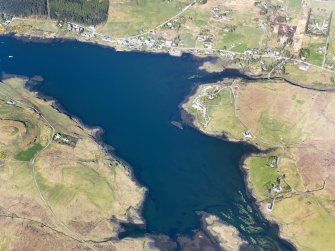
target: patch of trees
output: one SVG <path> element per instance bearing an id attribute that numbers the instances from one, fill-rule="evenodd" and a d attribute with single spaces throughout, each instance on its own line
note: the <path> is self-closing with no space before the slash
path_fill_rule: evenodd
<path id="1" fill-rule="evenodd" d="M 0 0 L 0 12 L 4 13 L 8 15 L 19 16 L 43 15 L 47 15 L 47 7 L 46 0 Z"/>
<path id="2" fill-rule="evenodd" d="M 305 58 L 309 58 L 311 53 L 310 54 L 310 49 L 306 48 L 301 48 L 299 52 L 299 56 L 300 58 L 304 57 Z"/>
<path id="3" fill-rule="evenodd" d="M 105 21 L 108 15 L 109 1 L 107 0 L 49 0 L 50 14 L 51 18 L 62 20 L 71 21 L 84 24 L 95 25 Z"/>
<path id="4" fill-rule="evenodd" d="M 86 24 L 91 25 L 95 25 L 104 22 L 108 16 L 109 0 L 49 0 L 50 17 L 54 19 L 63 20 Z M 0 13 L 13 16 L 22 16 L 20 17 L 35 15 L 48 15 L 47 0 L 0 0 Z"/>

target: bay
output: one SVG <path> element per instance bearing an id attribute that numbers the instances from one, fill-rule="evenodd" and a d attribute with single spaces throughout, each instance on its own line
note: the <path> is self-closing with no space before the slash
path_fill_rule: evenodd
<path id="1" fill-rule="evenodd" d="M 262 248 L 272 250 L 294 250 L 292 245 L 278 236 L 278 226 L 270 223 L 262 217 L 253 199 L 247 191 L 243 173 L 240 167 L 242 157 L 257 150 L 250 145 L 229 142 L 202 134 L 198 130 L 184 125 L 183 130 L 171 124 L 171 121 L 182 121 L 179 106 L 198 84 L 230 78 L 243 77 L 238 71 L 230 70 L 217 74 L 210 74 L 197 69 L 203 60 L 189 55 L 178 57 L 172 57 L 166 54 L 156 54 L 136 52 L 117 52 L 112 49 L 90 44 L 72 41 L 59 41 L 26 43 L 11 37 L 0 37 L 0 72 L 30 76 L 41 75 L 44 79 L 43 83 L 35 87 L 37 91 L 58 101 L 65 110 L 77 117 L 87 126 L 99 126 L 103 128 L 102 141 L 107 144 L 113 146 L 115 154 L 129 163 L 136 178 L 140 184 L 149 189 L 143 208 L 143 216 L 146 222 L 145 233 L 154 234 L 165 234 L 175 239 L 180 235 L 190 235 L 192 231 L 200 229 L 200 220 L 196 212 L 203 211 L 214 214 L 237 227 L 244 238 Z M 130 231 L 122 236 L 131 235 Z"/>

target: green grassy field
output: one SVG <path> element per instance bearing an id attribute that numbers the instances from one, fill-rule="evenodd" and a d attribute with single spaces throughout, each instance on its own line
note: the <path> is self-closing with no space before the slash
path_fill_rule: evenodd
<path id="1" fill-rule="evenodd" d="M 6 108 L 0 108 L 0 115 L 8 114 L 9 112 L 10 111 Z"/>
<path id="2" fill-rule="evenodd" d="M 99 32 L 104 32 L 113 36 L 123 36 L 134 35 L 138 34 L 142 30 L 146 30 L 151 29 L 164 22 L 170 18 L 175 15 L 185 6 L 192 1 L 176 1 L 146 0 L 134 1 L 136 0 L 132 0 L 127 2 L 115 4 L 111 2 L 110 7 L 110 11 L 108 19 L 106 23 L 99 28 Z"/>
<path id="3" fill-rule="evenodd" d="M 46 194 L 47 196 L 47 201 L 52 205 L 59 206 L 63 206 L 71 202 L 75 195 L 76 191 L 75 191 L 69 187 L 68 187 L 63 184 L 57 184 L 49 182 L 46 178 L 41 175 L 41 173 L 37 173 L 36 175 L 36 179 L 40 189 L 41 189 L 42 193 Z"/>
<path id="4" fill-rule="evenodd" d="M 284 226 L 288 225 L 291 231 L 291 236 L 288 236 L 292 239 L 299 245 L 301 250 L 313 250 L 332 251 L 335 244 L 335 238 L 333 238 L 335 230 L 335 223 L 331 215 L 328 214 L 323 208 L 318 205 L 316 196 L 295 196 L 277 202 L 272 213 Z"/>
<path id="5" fill-rule="evenodd" d="M 292 160 L 288 159 L 283 159 L 280 166 L 281 166 L 281 171 L 284 175 L 285 174 L 287 182 L 294 188 L 298 190 L 303 191 L 304 189 L 304 187 L 302 183 L 302 179 L 299 173 L 296 165 Z"/>
<path id="6" fill-rule="evenodd" d="M 270 167 L 271 162 L 271 158 L 267 157 L 258 157 L 252 156 L 254 157 L 250 157 L 247 161 L 247 165 L 249 168 L 250 179 L 254 189 L 257 195 L 264 199 L 268 198 L 268 189 L 271 189 L 276 183 L 276 181 L 279 176 L 277 169 L 278 168 L 272 167 L 274 168 Z"/>
<path id="7" fill-rule="evenodd" d="M 39 99 L 23 88 L 24 81 L 20 79 L 9 79 L 0 84 L 0 91 L 7 99 L 0 99 L 0 109 L 6 108 L 6 113 L 0 115 L 0 179 L 1 209 L 3 216 L 0 222 L 0 251 L 9 250 L 36 249 L 37 243 L 45 241 L 45 236 L 53 236 L 52 242 L 47 242 L 47 250 L 56 250 L 64 235 L 52 231 L 44 225 L 49 226 L 70 236 L 82 235 L 84 239 L 95 240 L 103 240 L 112 236 L 117 236 L 118 227 L 110 220 L 113 215 L 119 219 L 127 220 L 127 213 L 129 208 L 137 208 L 144 195 L 144 191 L 137 186 L 130 177 L 126 169 L 103 150 L 91 136 L 90 132 L 65 115 L 52 108 L 51 103 Z M 58 132 L 79 137 L 76 147 L 71 147 L 53 142 L 46 149 L 42 148 L 51 140 L 53 128 Z M 127 243 L 122 247 L 126 250 L 140 250 L 133 247 L 134 243 Z M 33 235 L 36 237 L 33 244 L 20 241 Z M 73 249 L 71 245 L 64 243 L 64 250 Z M 16 104 L 6 104 L 6 100 L 14 100 Z M 34 163 L 27 162 L 36 156 Z M 78 243 L 74 242 L 74 248 L 78 248 Z M 41 222 L 41 224 L 30 223 L 33 221 Z M 72 230 L 66 231 L 64 225 Z M 65 243 L 70 239 L 65 237 Z M 139 247 L 143 246 L 141 239 Z M 12 215 L 18 216 L 10 219 Z M 45 119 L 41 119 L 41 113 Z M 21 217 L 27 218 L 22 221 Z"/>
<path id="8" fill-rule="evenodd" d="M 14 189 L 18 191 L 25 192 L 30 193 L 28 194 L 36 193 L 36 189 L 33 178 L 32 171 L 28 164 L 29 163 L 23 162 L 21 163 L 15 163 L 17 164 L 11 166 L 7 166 L 4 172 L 10 173 L 10 175 L 8 179 L 8 184 Z"/>
<path id="9" fill-rule="evenodd" d="M 80 191 L 81 193 L 85 194 L 90 201 L 100 209 L 107 209 L 111 208 L 114 202 L 114 193 L 112 185 L 108 182 L 106 178 L 101 175 L 93 169 L 85 166 L 79 166 L 77 167 L 71 167 L 63 169 L 63 174 L 67 176 L 71 176 L 73 181 L 76 185 L 73 187 L 76 191 Z"/>
<path id="10" fill-rule="evenodd" d="M 297 65 L 295 65 L 292 63 L 287 63 L 285 66 L 285 74 L 288 78 L 303 84 L 305 85 L 309 85 L 315 88 L 322 88 L 326 87 L 330 85 L 334 85 L 335 83 L 333 77 L 335 75 L 325 71 L 322 71 L 316 67 L 310 66 L 308 71 L 307 72 L 299 69 Z"/>
<path id="11" fill-rule="evenodd" d="M 78 166 L 74 167 L 69 167 L 63 168 L 62 173 L 64 180 L 71 180 L 71 182 L 61 181 L 63 182 L 56 183 L 48 181 L 41 173 L 38 173 L 37 178 L 38 183 L 43 193 L 47 195 L 48 200 L 52 205 L 59 206 L 63 206 L 71 202 L 74 197 L 80 193 L 84 195 L 88 200 L 98 208 L 102 210 L 107 211 L 113 206 L 114 200 L 114 194 L 112 186 L 105 178 L 92 168 L 85 166 Z"/>
<path id="12" fill-rule="evenodd" d="M 240 122 L 238 118 L 235 115 L 235 108 L 234 103 L 233 96 L 230 89 L 223 89 L 215 99 L 206 103 L 208 107 L 208 113 L 210 116 L 216 118 L 209 123 L 209 127 L 211 130 L 215 130 L 215 128 L 220 128 L 220 130 L 225 132 L 229 135 L 234 138 L 239 139 L 243 137 L 243 133 L 246 129 Z"/>
<path id="13" fill-rule="evenodd" d="M 215 47 L 219 49 L 230 49 L 237 52 L 244 52 L 246 49 L 251 48 L 259 48 L 263 33 L 263 30 L 259 28 L 250 26 L 238 26 L 235 31 L 230 32 L 220 31 L 215 43 Z M 250 34 L 254 34 L 252 36 L 248 35 Z"/>
<path id="14" fill-rule="evenodd" d="M 196 25 L 199 28 L 204 28 L 204 29 L 208 28 L 208 24 L 211 16 L 210 17 L 210 13 L 200 9 L 189 9 L 182 15 L 184 16 L 188 19 L 192 21 L 192 23 Z"/>
<path id="15" fill-rule="evenodd" d="M 287 6 L 288 12 L 291 17 L 296 17 L 294 16 L 298 14 L 299 13 L 301 13 L 303 8 L 302 7 L 302 1 L 300 0 L 291 0 L 287 1 Z"/>
<path id="16" fill-rule="evenodd" d="M 321 66 L 322 65 L 323 57 L 324 57 L 323 53 L 320 53 L 318 49 L 326 45 L 324 44 L 326 43 L 318 43 L 316 44 L 309 44 L 307 48 L 309 49 L 310 53 L 309 58 L 308 56 L 308 61 L 313 64 Z"/>
<path id="17" fill-rule="evenodd" d="M 43 147 L 41 144 L 37 143 L 31 147 L 27 149 L 16 154 L 15 159 L 21 161 L 28 161 L 32 159 L 36 154 L 36 153 L 40 151 Z"/>
<path id="18" fill-rule="evenodd" d="M 276 145 L 279 143 L 284 143 L 282 144 L 289 145 L 294 144 L 298 142 L 302 135 L 300 129 L 296 127 L 296 125 L 291 123 L 288 121 L 284 121 L 271 116 L 270 116 L 268 111 L 264 111 L 261 115 L 259 122 L 260 126 L 257 132 L 257 134 L 262 136 L 262 138 L 266 138 L 268 142 L 269 141 Z"/>
<path id="19" fill-rule="evenodd" d="M 224 132 L 232 138 L 239 139 L 243 137 L 243 132 L 247 130 L 240 122 L 235 115 L 235 110 L 233 96 L 230 89 L 223 88 L 215 98 L 211 99 L 210 100 L 207 96 L 203 96 L 199 99 L 205 104 L 207 111 L 207 115 L 210 120 L 206 127 L 206 131 L 215 134 Z M 206 122 L 205 118 L 203 116 L 202 112 L 195 110 L 192 106 L 193 98 L 190 103 L 187 104 L 188 109 L 190 110 L 193 115 L 195 115 L 200 126 L 200 127 L 204 127 Z M 215 118 L 214 120 L 209 118 Z"/>
<path id="20" fill-rule="evenodd" d="M 182 33 L 180 36 L 181 41 L 183 44 L 183 46 L 188 47 L 194 47 L 196 42 L 196 40 L 191 33 L 189 33 L 185 32 L 187 33 Z"/>

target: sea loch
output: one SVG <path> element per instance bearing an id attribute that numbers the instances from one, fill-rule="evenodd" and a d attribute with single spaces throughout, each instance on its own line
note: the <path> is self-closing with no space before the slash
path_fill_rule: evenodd
<path id="1" fill-rule="evenodd" d="M 164 54 L 132 53 L 120 52 L 90 44 L 75 42 L 26 43 L 10 37 L 0 37 L 0 68 L 2 72 L 28 76 L 42 75 L 44 79 L 43 83 L 34 88 L 42 94 L 56 99 L 66 111 L 81 119 L 88 126 L 100 126 L 105 130 L 101 138 L 105 143 L 113 146 L 115 154 L 129 163 L 137 180 L 148 189 L 147 197 L 143 207 L 143 216 L 147 222 L 144 232 L 152 234 L 165 234 L 175 239 L 180 235 L 190 235 L 192 231 L 200 228 L 200 220 L 196 212 L 203 211 L 214 214 L 237 227 L 245 239 L 262 248 L 274 250 L 293 250 L 289 243 L 278 237 L 278 227 L 269 223 L 260 214 L 254 200 L 249 196 L 245 185 L 243 173 L 239 166 L 243 156 L 257 149 L 244 144 L 228 142 L 201 134 L 195 129 L 184 125 L 183 130 L 171 124 L 171 121 L 181 121 L 179 105 L 198 83 L 220 80 L 225 77 L 240 77 L 239 72 L 227 71 L 220 74 L 209 74 L 198 70 L 200 60 L 188 55 L 176 58 Z"/>

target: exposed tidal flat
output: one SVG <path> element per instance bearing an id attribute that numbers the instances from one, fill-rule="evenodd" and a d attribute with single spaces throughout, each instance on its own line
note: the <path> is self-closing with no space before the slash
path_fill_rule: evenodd
<path id="1" fill-rule="evenodd" d="M 154 54 L 134 52 L 119 52 L 93 45 L 76 42 L 25 43 L 9 37 L 0 37 L 0 71 L 31 77 L 37 75 L 43 76 L 44 82 L 33 89 L 57 100 L 66 111 L 79 118 L 85 124 L 90 126 L 99 125 L 105 130 L 100 139 L 105 143 L 113 146 L 115 154 L 129 163 L 136 178 L 148 191 L 142 214 L 146 223 L 144 233 L 155 235 L 162 234 L 176 240 L 181 236 L 191 236 L 193 231 L 201 228 L 200 218 L 196 213 L 202 211 L 215 215 L 238 229 L 244 239 L 253 245 L 273 250 L 290 250 L 295 249 L 288 242 L 278 237 L 278 227 L 264 219 L 246 188 L 243 174 L 239 166 L 243 157 L 255 151 L 255 147 L 245 144 L 228 142 L 202 134 L 193 128 L 185 126 L 183 131 L 172 125 L 170 121 L 181 121 L 179 105 L 196 84 L 243 76 L 237 71 L 228 71 L 212 74 L 199 70 L 202 61 L 188 54 L 177 58 L 162 54 Z M 132 230 L 126 233 L 132 236 Z"/>

